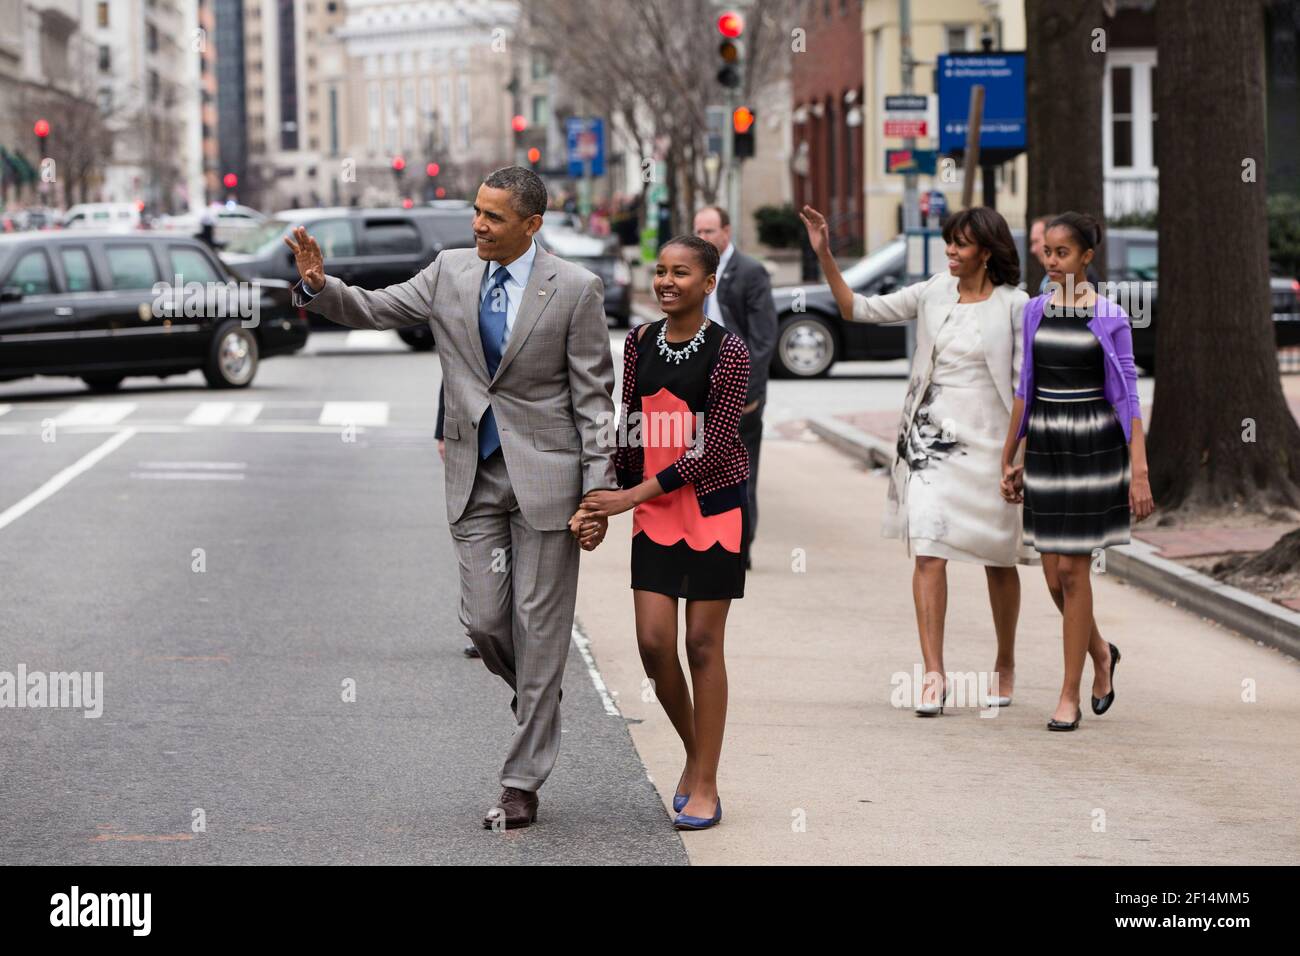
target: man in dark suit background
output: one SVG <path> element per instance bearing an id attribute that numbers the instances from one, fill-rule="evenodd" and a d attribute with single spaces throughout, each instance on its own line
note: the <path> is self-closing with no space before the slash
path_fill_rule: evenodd
<path id="1" fill-rule="evenodd" d="M 720 254 L 716 290 L 706 298 L 705 311 L 708 319 L 741 336 L 750 353 L 749 388 L 738 431 L 749 455 L 748 506 L 745 510 L 742 547 L 747 569 L 751 565 L 750 552 L 758 521 L 757 494 L 762 423 L 770 364 L 777 342 L 778 324 L 768 271 L 760 262 L 736 249 L 732 241 L 731 224 L 727 212 L 716 205 L 699 209 L 694 218 L 694 234 L 713 244 Z"/>

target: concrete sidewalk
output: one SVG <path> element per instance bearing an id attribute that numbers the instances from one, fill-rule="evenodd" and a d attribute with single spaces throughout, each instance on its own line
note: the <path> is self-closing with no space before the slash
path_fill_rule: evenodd
<path id="1" fill-rule="evenodd" d="M 1096 611 L 1102 633 L 1122 649 L 1115 706 L 1101 719 L 1086 711 L 1078 733 L 1046 732 L 1061 677 L 1060 620 L 1036 568 L 1022 568 L 1023 597 L 1014 706 L 989 719 L 965 707 L 930 720 L 891 705 L 891 677 L 920 663 L 911 593 L 911 566 L 899 542 L 878 536 L 886 483 L 820 442 L 768 440 L 764 446 L 761 527 L 745 598 L 733 604 L 729 624 L 730 711 L 720 779 L 725 821 L 713 831 L 682 834 L 694 863 L 1123 864 L 1294 863 L 1300 857 L 1293 743 L 1300 731 L 1300 669 L 1294 659 L 1250 642 L 1101 575 L 1096 578 Z M 683 763 L 682 747 L 659 705 L 643 689 L 644 673 L 637 653 L 629 578 L 630 514 L 613 519 L 605 545 L 584 557 L 577 610 L 604 680 L 631 726 L 632 737 L 666 805 Z M 947 665 L 951 672 L 992 668 L 995 641 L 981 569 L 950 564 Z M 806 556 L 806 572 L 791 570 L 799 553 Z M 1247 681 L 1259 702 L 1242 702 Z"/>

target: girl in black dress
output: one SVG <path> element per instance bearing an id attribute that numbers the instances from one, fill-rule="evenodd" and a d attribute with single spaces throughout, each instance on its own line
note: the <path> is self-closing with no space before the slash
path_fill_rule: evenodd
<path id="1" fill-rule="evenodd" d="M 620 436 L 615 459 L 621 491 L 590 491 L 570 522 L 576 535 L 585 536 L 588 521 L 634 509 L 631 572 L 638 643 L 646 673 L 684 745 L 687 760 L 673 800 L 677 829 L 705 829 L 722 820 L 716 779 L 726 715 L 727 682 L 723 652 L 725 625 L 731 599 L 743 597 L 745 569 L 741 552 L 741 521 L 747 496 L 748 458 L 738 430 L 748 383 L 749 357 L 743 340 L 706 320 L 703 301 L 714 288 L 719 255 L 713 245 L 692 235 L 672 239 L 661 249 L 653 285 L 665 318 L 630 332 L 625 343 Z M 694 704 L 678 659 L 678 599 L 685 599 L 686 647 L 694 695 Z"/>
<path id="2" fill-rule="evenodd" d="M 1053 219 L 1046 230 L 1043 257 L 1052 290 L 1030 302 L 1025 311 L 1025 344 L 1021 380 L 1003 453 L 1002 496 L 1009 501 L 1023 501 L 1024 540 L 1042 554 L 1045 575 L 1062 611 L 1065 672 L 1060 699 L 1047 729 L 1073 732 L 1081 721 L 1080 686 L 1085 660 L 1091 652 L 1095 671 L 1092 710 L 1100 716 L 1114 700 L 1113 677 L 1120 651 L 1100 638 L 1094 618 L 1090 572 L 1094 554 L 1129 541 L 1130 515 L 1141 522 L 1153 510 L 1128 320 L 1121 307 L 1099 295 L 1087 280 L 1087 269 L 1102 238 L 1100 225 L 1089 215 L 1067 212 Z M 1024 466 L 1014 465 L 1024 437 Z"/>

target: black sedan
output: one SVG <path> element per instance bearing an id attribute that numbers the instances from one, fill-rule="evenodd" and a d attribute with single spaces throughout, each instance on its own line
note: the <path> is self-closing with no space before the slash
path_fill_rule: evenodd
<path id="1" fill-rule="evenodd" d="M 79 376 L 94 390 L 113 390 L 130 374 L 164 377 L 201 369 L 211 388 L 241 388 L 253 382 L 260 359 L 295 352 L 304 346 L 309 331 L 305 311 L 291 305 L 289 283 L 264 280 L 254 283 L 240 282 L 204 244 L 187 237 L 144 232 L 78 232 L 17 233 L 0 237 L 0 382 L 38 375 Z"/>

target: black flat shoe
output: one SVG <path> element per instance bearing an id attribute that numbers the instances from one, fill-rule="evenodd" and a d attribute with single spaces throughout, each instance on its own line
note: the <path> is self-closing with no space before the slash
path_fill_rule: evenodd
<path id="1" fill-rule="evenodd" d="M 1103 698 L 1091 697 L 1091 704 L 1094 714 L 1101 715 L 1107 711 L 1115 699 L 1113 680 L 1116 665 L 1121 656 L 1116 645 L 1108 644 L 1111 653 L 1110 670 L 1110 675 L 1112 686 L 1111 690 Z"/>
<path id="2" fill-rule="evenodd" d="M 1069 732 L 1077 729 L 1081 719 L 1081 710 L 1079 710 L 1073 722 L 1069 722 L 1059 721 L 1054 718 L 1048 721 L 1047 728 L 1050 731 Z"/>

